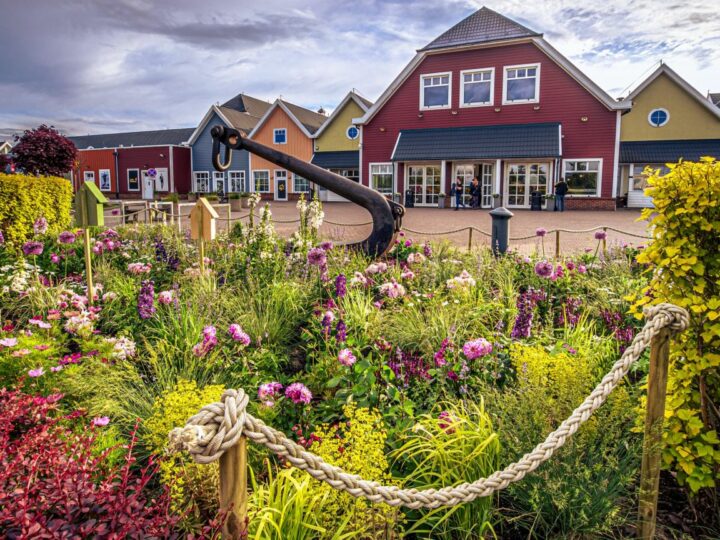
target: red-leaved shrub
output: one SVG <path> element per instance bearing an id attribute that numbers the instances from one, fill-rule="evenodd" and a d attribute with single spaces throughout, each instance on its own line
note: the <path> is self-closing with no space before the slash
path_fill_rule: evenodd
<path id="1" fill-rule="evenodd" d="M 18 391 L 0 390 L 0 535 L 4 538 L 177 538 L 176 525 L 179 518 L 170 514 L 167 491 L 160 491 L 156 498 L 150 499 L 148 485 L 157 469 L 152 462 L 136 471 L 133 467 L 134 434 L 126 450 L 124 462 L 119 465 L 109 465 L 107 458 L 110 449 L 100 454 L 93 452 L 94 428 L 86 427 L 79 435 L 66 426 L 69 417 L 60 417 L 55 405 L 62 396 L 31 396 Z"/>

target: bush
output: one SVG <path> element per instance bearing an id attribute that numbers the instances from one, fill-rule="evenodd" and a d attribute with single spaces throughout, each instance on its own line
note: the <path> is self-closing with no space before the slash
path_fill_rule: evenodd
<path id="1" fill-rule="evenodd" d="M 33 222 L 42 216 L 48 221 L 48 233 L 56 234 L 71 225 L 70 212 L 72 204 L 72 186 L 68 180 L 56 177 L 36 177 L 17 174 L 13 175 L 0 174 L 0 230 L 4 234 L 6 242 L 17 250 L 33 234 Z"/>

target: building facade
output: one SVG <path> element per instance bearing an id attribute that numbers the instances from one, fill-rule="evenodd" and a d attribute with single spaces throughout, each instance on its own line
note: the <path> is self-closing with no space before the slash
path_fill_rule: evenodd
<path id="1" fill-rule="evenodd" d="M 701 94 L 666 64 L 662 64 L 626 98 L 632 102 L 632 109 L 622 117 L 620 155 L 620 180 L 618 186 L 618 196 L 627 197 L 627 207 L 652 207 L 652 200 L 644 192 L 647 182 L 646 168 L 667 172 L 667 163 L 675 163 L 681 159 L 695 161 L 704 156 L 720 157 L 720 109 L 712 101 Z"/>
<path id="2" fill-rule="evenodd" d="M 361 182 L 387 195 L 409 191 L 417 206 L 435 206 L 450 190 L 451 180 L 461 179 L 467 190 L 474 177 L 481 186 L 480 206 L 490 207 L 495 193 L 500 195 L 500 203 L 509 208 L 529 208 L 531 193 L 550 194 L 556 182 L 563 177 L 569 184 L 567 208 L 615 209 L 620 115 L 630 105 L 611 98 L 535 32 L 484 7 L 421 49 L 369 111 L 355 122 L 361 126 Z"/>

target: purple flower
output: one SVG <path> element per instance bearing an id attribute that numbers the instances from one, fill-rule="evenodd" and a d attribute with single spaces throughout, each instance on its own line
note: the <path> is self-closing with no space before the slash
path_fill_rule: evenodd
<path id="1" fill-rule="evenodd" d="M 4 235 L 1 230 L 0 233 L 0 245 L 4 245 L 5 241 Z"/>
<path id="2" fill-rule="evenodd" d="M 120 214 L 120 210 L 118 209 L 113 209 L 111 212 L 112 215 L 115 216 Z"/>
<path id="3" fill-rule="evenodd" d="M 324 314 L 321 323 L 325 337 L 329 336 L 331 325 L 335 318 L 333 312 L 328 310 Z"/>
<path id="4" fill-rule="evenodd" d="M 141 319 L 148 319 L 152 317 L 156 311 L 154 304 L 154 284 L 152 280 L 147 280 L 142 282 L 142 283 L 138 298 L 137 307 L 138 313 Z"/>
<path id="5" fill-rule="evenodd" d="M 103 417 L 97 417 L 92 420 L 92 425 L 95 426 L 100 427 L 108 425 L 110 421 L 109 417 L 105 416 L 101 416 Z"/>
<path id="6" fill-rule="evenodd" d="M 64 368 L 64 366 L 60 365 L 56 366 L 54 366 L 50 368 L 51 370 L 51 372 L 58 372 L 63 370 Z"/>
<path id="7" fill-rule="evenodd" d="M 347 329 L 346 325 L 343 320 L 339 320 L 336 326 L 336 341 L 339 343 L 344 343 L 347 338 Z"/>
<path id="8" fill-rule="evenodd" d="M 479 338 L 466 342 L 463 346 L 463 353 L 469 360 L 473 360 L 491 353 L 493 349 L 492 344 L 484 338 Z"/>
<path id="9" fill-rule="evenodd" d="M 426 243 L 424 244 L 423 245 L 423 252 L 425 256 L 425 257 L 430 258 L 432 255 L 432 248 L 430 244 Z"/>
<path id="10" fill-rule="evenodd" d="M 584 274 L 587 272 L 587 268 L 583 265 L 579 265 L 577 268 L 577 270 L 580 274 Z"/>
<path id="11" fill-rule="evenodd" d="M 338 354 L 338 360 L 340 364 L 347 367 L 352 366 L 356 362 L 356 358 L 352 352 L 349 348 L 346 348 L 341 350 Z"/>
<path id="12" fill-rule="evenodd" d="M 73 233 L 69 231 L 64 231 L 59 234 L 58 238 L 58 242 L 64 244 L 71 244 L 75 242 L 76 240 L 76 235 Z"/>
<path id="13" fill-rule="evenodd" d="M 41 366 L 40 368 L 32 369 L 28 371 L 28 376 L 32 378 L 36 378 L 41 376 L 45 374 L 44 370 Z"/>
<path id="14" fill-rule="evenodd" d="M 321 248 L 326 251 L 329 251 L 333 249 L 335 247 L 334 246 L 333 242 L 329 241 L 325 241 L 320 244 L 320 248 Z"/>
<path id="15" fill-rule="evenodd" d="M 35 234 L 41 235 L 46 233 L 48 228 L 48 222 L 44 217 L 40 217 L 34 221 L 33 227 Z"/>
<path id="16" fill-rule="evenodd" d="M 345 274 L 339 274 L 335 280 L 335 285 L 336 295 L 338 298 L 342 298 L 346 295 L 347 291 L 347 280 Z"/>
<path id="17" fill-rule="evenodd" d="M 607 232 L 605 231 L 596 231 L 594 235 L 595 239 L 601 241 L 606 239 L 607 237 Z"/>
<path id="18" fill-rule="evenodd" d="M 546 278 L 551 276 L 553 272 L 553 264 L 546 261 L 541 261 L 535 264 L 535 273 L 540 277 L 544 277 Z"/>
<path id="19" fill-rule="evenodd" d="M 258 391 L 258 397 L 266 406 L 271 407 L 274 405 L 274 401 L 280 394 L 283 388 L 282 384 L 276 381 L 271 382 L 260 385 Z"/>
<path id="20" fill-rule="evenodd" d="M 22 248 L 23 251 L 26 256 L 35 255 L 33 256 L 41 255 L 43 251 L 45 245 L 41 242 L 35 241 L 29 241 L 24 244 Z"/>
<path id="21" fill-rule="evenodd" d="M 250 344 L 251 340 L 248 334 L 243 331 L 239 324 L 231 324 L 228 329 L 229 334 L 233 340 L 240 343 L 241 345 L 246 346 Z"/>
<path id="22" fill-rule="evenodd" d="M 312 394 L 308 388 L 301 383 L 296 382 L 288 386 L 285 391 L 285 396 L 291 400 L 296 404 L 309 404 L 312 399 Z"/>
<path id="23" fill-rule="evenodd" d="M 518 311 L 511 334 L 512 339 L 530 338 L 530 336 L 535 307 L 538 300 L 542 299 L 544 295 L 540 292 L 534 291 L 532 288 L 525 291 L 522 291 L 517 300 L 516 305 Z"/>
<path id="24" fill-rule="evenodd" d="M 547 231 L 545 228 L 541 227 L 539 228 L 537 228 L 535 233 L 537 237 L 542 237 L 546 236 L 547 232 Z"/>
<path id="25" fill-rule="evenodd" d="M 50 260 L 53 264 L 57 264 L 59 263 L 61 259 L 60 258 L 57 254 L 53 253 L 52 252 L 50 256 Z"/>
<path id="26" fill-rule="evenodd" d="M 308 253 L 307 258 L 308 263 L 313 266 L 324 267 L 327 263 L 327 258 L 325 250 L 319 247 L 311 249 Z"/>
<path id="27" fill-rule="evenodd" d="M 193 354 L 198 357 L 202 357 L 209 353 L 218 343 L 216 335 L 216 327 L 209 325 L 202 330 L 202 341 L 193 346 Z"/>

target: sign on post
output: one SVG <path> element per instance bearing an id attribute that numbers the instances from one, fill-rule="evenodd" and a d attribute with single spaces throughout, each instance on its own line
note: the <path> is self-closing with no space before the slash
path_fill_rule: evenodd
<path id="1" fill-rule="evenodd" d="M 84 228 L 84 246 L 88 302 L 91 307 L 93 304 L 94 292 L 92 272 L 90 238 L 90 226 L 104 226 L 104 209 L 103 205 L 108 202 L 107 198 L 103 195 L 95 184 L 90 182 L 83 182 L 77 191 L 75 197 L 75 218 L 76 226 Z"/>

